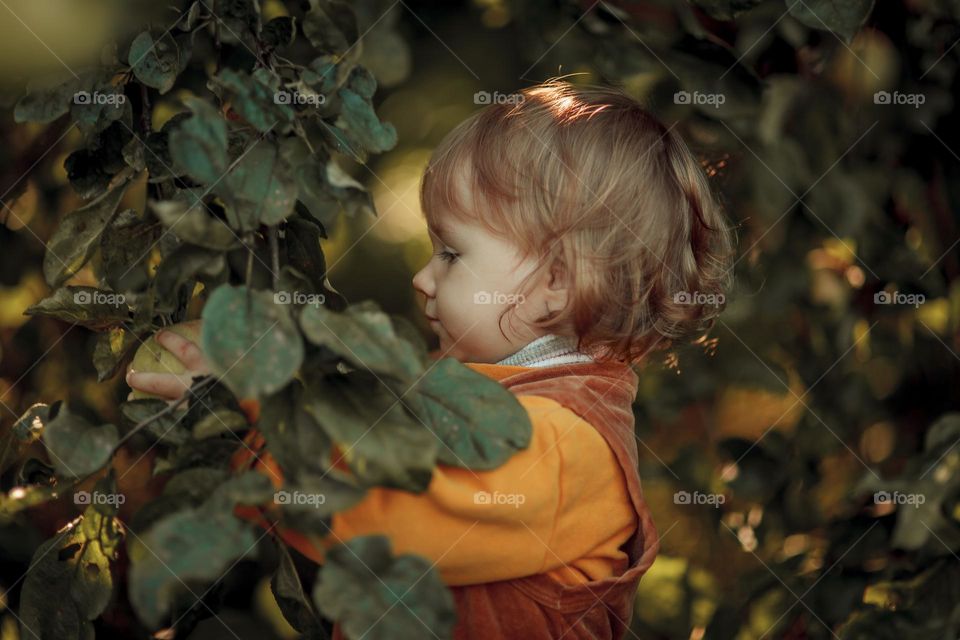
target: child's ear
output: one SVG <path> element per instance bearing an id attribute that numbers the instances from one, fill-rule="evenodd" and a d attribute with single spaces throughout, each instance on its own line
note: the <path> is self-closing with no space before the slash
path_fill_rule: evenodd
<path id="1" fill-rule="evenodd" d="M 557 259 L 552 265 L 547 280 L 547 286 L 545 294 L 549 309 L 558 311 L 567 305 L 570 284 L 569 273 L 561 259 Z"/>
<path id="2" fill-rule="evenodd" d="M 548 288 L 552 290 L 559 289 L 564 289 L 568 288 L 569 284 L 568 272 L 562 259 L 558 258 L 552 265 L 548 279 Z"/>

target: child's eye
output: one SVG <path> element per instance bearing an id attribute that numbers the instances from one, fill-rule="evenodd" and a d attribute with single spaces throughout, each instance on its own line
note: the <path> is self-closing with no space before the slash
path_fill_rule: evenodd
<path id="1" fill-rule="evenodd" d="M 454 262 L 458 256 L 452 252 L 446 251 L 442 251 L 437 255 L 444 261 L 450 263 Z"/>

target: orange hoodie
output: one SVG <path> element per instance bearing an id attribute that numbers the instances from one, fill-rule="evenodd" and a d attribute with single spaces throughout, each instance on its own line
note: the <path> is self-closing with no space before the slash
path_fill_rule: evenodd
<path id="1" fill-rule="evenodd" d="M 626 629 L 632 609 L 632 597 L 640 577 L 652 563 L 658 549 L 657 535 L 640 490 L 632 408 L 638 377 L 628 365 L 581 363 L 541 368 L 474 363 L 467 366 L 505 385 L 528 411 L 533 429 L 530 445 L 496 469 L 480 472 L 438 464 L 426 492 L 419 494 L 383 487 L 371 488 L 359 504 L 333 516 L 330 535 L 315 536 L 276 526 L 282 540 L 319 564 L 323 563 L 325 549 L 356 536 L 377 533 L 389 536 L 394 554 L 414 553 L 428 558 L 454 593 L 459 617 L 454 638 L 549 638 L 553 628 L 566 638 L 619 638 Z M 231 463 L 235 469 L 251 467 L 269 474 L 276 488 L 282 487 L 282 474 L 269 453 L 260 451 L 264 439 L 252 430 Z M 238 507 L 236 513 L 265 527 L 273 526 L 258 508 Z M 506 598 L 501 606 L 492 606 L 498 598 Z M 517 607 L 519 601 L 535 611 Z"/>

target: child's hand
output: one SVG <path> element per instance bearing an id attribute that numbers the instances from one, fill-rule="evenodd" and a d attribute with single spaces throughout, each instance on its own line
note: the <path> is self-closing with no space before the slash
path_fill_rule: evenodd
<path id="1" fill-rule="evenodd" d="M 132 364 L 126 375 L 126 383 L 135 389 L 162 397 L 171 404 L 180 398 L 191 386 L 193 377 L 210 374 L 211 370 L 198 345 L 191 340 L 168 330 L 161 330 L 155 336 L 156 341 L 179 360 L 186 370 L 180 374 L 152 371 L 136 371 Z M 132 399 L 132 391 L 127 400 Z M 199 324 L 201 320 L 191 321 Z"/>

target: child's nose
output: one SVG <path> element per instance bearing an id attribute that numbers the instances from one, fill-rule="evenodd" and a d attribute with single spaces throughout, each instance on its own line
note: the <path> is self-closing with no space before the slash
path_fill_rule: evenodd
<path id="1" fill-rule="evenodd" d="M 433 293 L 433 282 L 429 275 L 429 264 L 415 274 L 412 280 L 412 284 L 415 290 L 423 294 L 428 297 L 432 297 Z"/>

